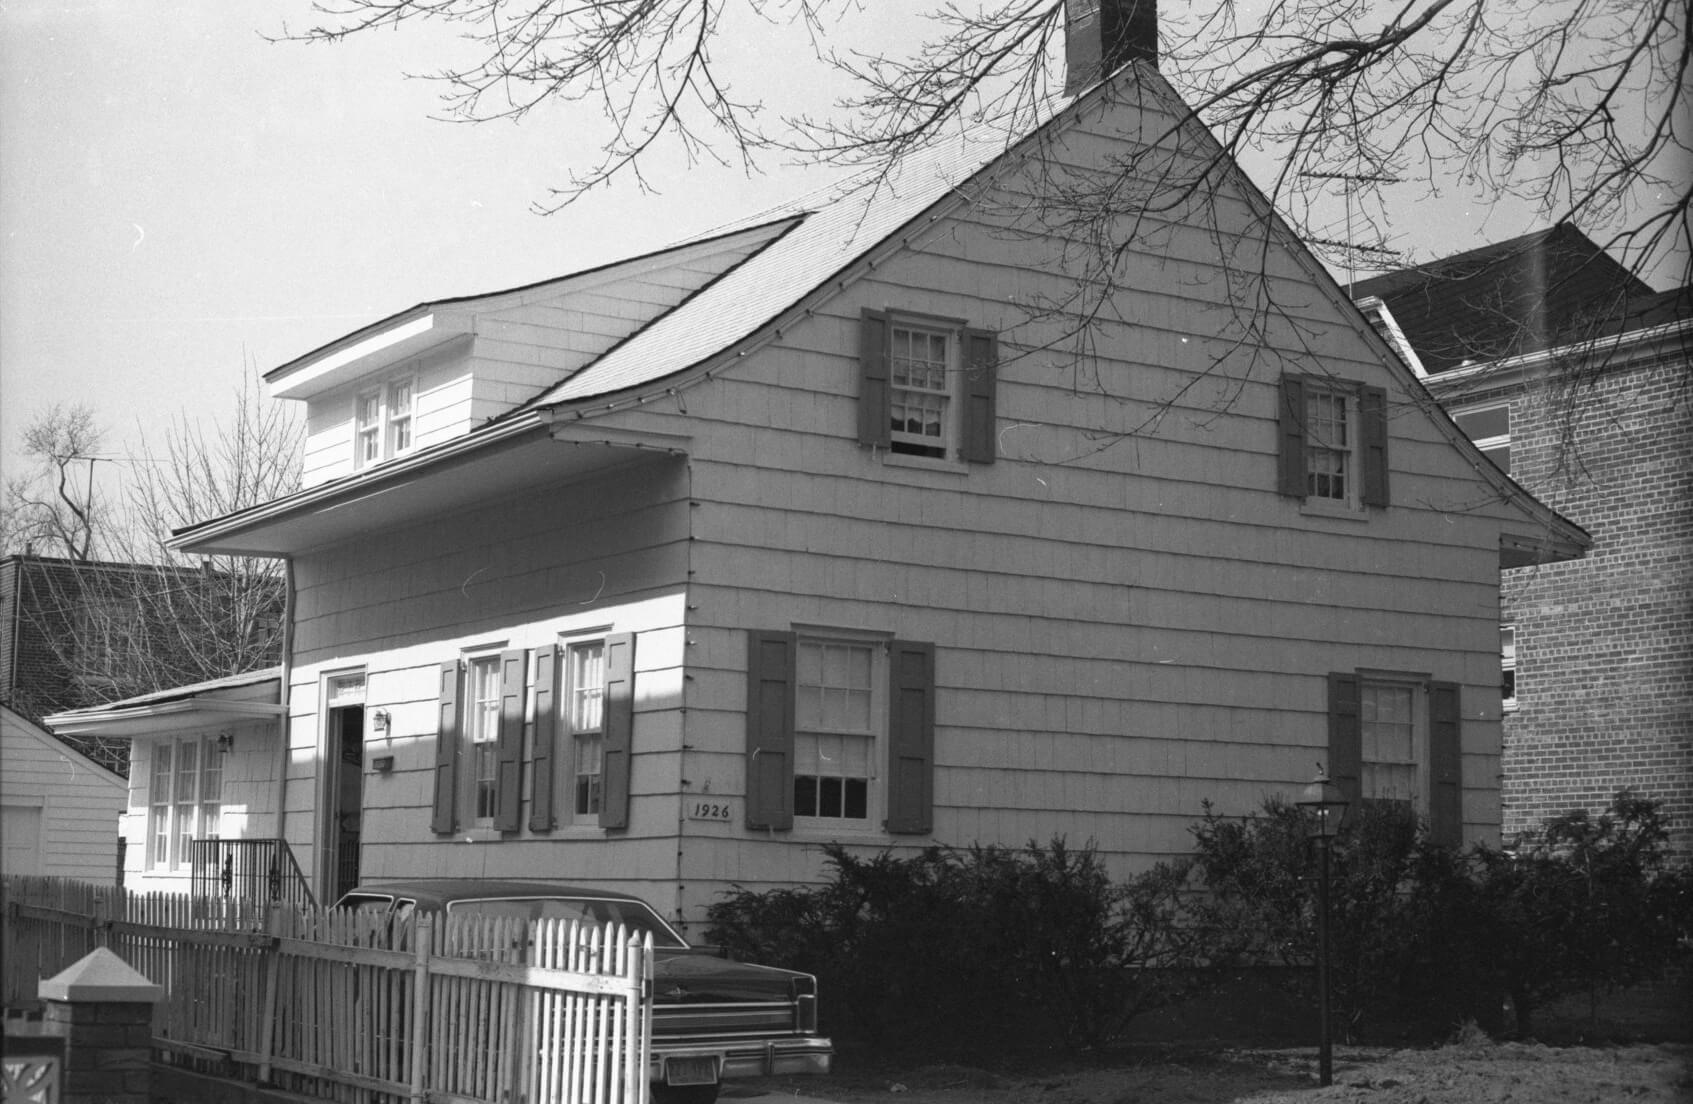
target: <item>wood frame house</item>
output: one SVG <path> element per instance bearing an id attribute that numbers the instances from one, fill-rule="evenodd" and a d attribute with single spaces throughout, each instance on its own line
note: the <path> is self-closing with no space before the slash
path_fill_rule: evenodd
<path id="1" fill-rule="evenodd" d="M 422 303 L 281 366 L 266 376 L 276 396 L 308 404 L 307 487 L 293 496 L 179 532 L 179 549 L 285 557 L 292 586 L 276 823 L 323 897 L 355 878 L 522 877 L 609 884 L 642 893 L 683 922 L 698 922 L 720 890 L 816 881 L 828 842 L 870 849 L 1091 839 L 1119 872 L 1185 849 L 1204 802 L 1241 814 L 1329 766 L 1356 795 L 1412 802 L 1447 840 L 1495 838 L 1499 823 L 1498 569 L 1581 555 L 1586 536 L 1486 465 L 1241 174 L 1225 165 L 1210 188 L 1110 218 L 1127 247 L 1108 281 L 1094 276 L 1049 198 L 1063 181 L 1135 163 L 1145 175 L 1222 153 L 1159 74 L 1146 41 L 1138 52 L 1092 47 L 1111 75 L 1080 80 L 1040 124 L 932 150 L 858 190 L 658 252 L 509 291 Z M 1088 324 L 1061 304 L 1091 295 Z"/>

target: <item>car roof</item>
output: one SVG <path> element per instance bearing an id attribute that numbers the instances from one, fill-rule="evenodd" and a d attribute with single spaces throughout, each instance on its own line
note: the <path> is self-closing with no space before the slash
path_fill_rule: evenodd
<path id="1" fill-rule="evenodd" d="M 632 894 L 567 884 L 494 879 L 422 879 L 361 884 L 348 893 L 412 899 L 424 907 L 439 907 L 455 901 L 490 899 L 525 899 L 555 897 L 625 901 L 647 904 L 643 899 Z"/>

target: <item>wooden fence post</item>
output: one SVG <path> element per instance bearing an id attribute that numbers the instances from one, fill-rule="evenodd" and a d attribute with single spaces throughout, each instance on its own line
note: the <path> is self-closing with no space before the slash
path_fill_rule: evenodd
<path id="1" fill-rule="evenodd" d="M 270 1084 L 277 1015 L 278 986 L 281 955 L 280 940 L 281 913 L 273 902 L 266 906 L 265 930 L 273 938 L 267 954 L 259 1036 L 257 1040 L 259 1058 L 256 1078 L 260 1084 Z"/>
<path id="2" fill-rule="evenodd" d="M 414 964 L 414 987 L 410 1037 L 411 1055 L 411 1100 L 420 1104 L 425 1100 L 426 1063 L 429 1049 L 429 957 L 433 931 L 433 919 L 428 913 L 413 913 Z"/>

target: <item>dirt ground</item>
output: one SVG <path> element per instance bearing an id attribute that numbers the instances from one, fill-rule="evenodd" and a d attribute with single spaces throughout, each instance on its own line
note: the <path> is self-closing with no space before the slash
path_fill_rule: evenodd
<path id="1" fill-rule="evenodd" d="M 1227 1049 L 1146 1054 L 1111 1067 L 1061 1069 L 1028 1076 L 1007 1076 L 962 1066 L 936 1066 L 898 1071 L 842 1070 L 830 1077 L 759 1083 L 726 1091 L 723 1100 L 762 1104 L 803 1096 L 843 1104 L 1250 1104 L 1609 1104 L 1682 1104 L 1693 1099 L 1693 1048 L 1685 1045 L 1637 1045 L 1617 1047 L 1553 1047 L 1530 1043 L 1469 1043 L 1430 1049 L 1336 1048 L 1332 1086 L 1317 1088 L 1315 1050 Z"/>

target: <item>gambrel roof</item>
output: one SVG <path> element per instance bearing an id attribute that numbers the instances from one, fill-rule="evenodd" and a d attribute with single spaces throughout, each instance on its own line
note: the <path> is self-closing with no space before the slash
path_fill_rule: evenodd
<path id="1" fill-rule="evenodd" d="M 605 346 L 583 356 L 569 351 L 555 364 L 556 380 L 455 438 L 311 487 L 291 497 L 179 531 L 172 546 L 196 551 L 286 554 L 348 538 L 363 527 L 472 502 L 492 479 L 511 489 L 580 476 L 628 462 L 632 450 L 688 451 L 688 438 L 637 432 L 597 415 L 677 393 L 770 343 L 829 299 L 1025 162 L 1033 161 L 1092 111 L 1134 110 L 1137 101 L 1175 121 L 1174 127 L 1214 151 L 1215 143 L 1155 67 L 1135 61 L 1079 96 L 1055 96 L 1021 133 L 985 125 L 903 158 L 897 164 L 819 202 L 794 205 L 642 257 L 507 291 L 426 303 L 374 324 L 279 368 L 267 377 L 283 396 L 299 379 L 339 377 L 395 360 L 395 348 L 441 342 L 443 334 L 475 332 L 476 318 L 524 296 L 573 296 L 599 280 L 690 265 L 669 306 L 644 303 Z M 1538 532 L 1556 533 L 1557 559 L 1585 545 L 1584 535 L 1498 475 L 1498 492 L 1533 518 Z M 1275 241 L 1294 255 L 1294 266 L 1342 313 L 1355 310 L 1322 268 L 1277 221 Z M 1359 315 L 1355 330 L 1378 351 L 1384 366 L 1409 374 Z M 1250 206 L 1271 209 L 1237 167 L 1226 171 Z M 547 438 L 583 447 L 545 452 L 531 445 Z M 1451 428 L 1453 447 L 1474 451 L 1467 439 Z M 1477 459 L 1473 467 L 1484 480 L 1492 466 Z M 429 471 L 427 491 L 418 477 Z"/>

